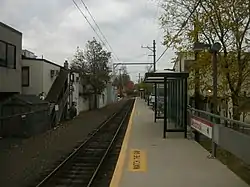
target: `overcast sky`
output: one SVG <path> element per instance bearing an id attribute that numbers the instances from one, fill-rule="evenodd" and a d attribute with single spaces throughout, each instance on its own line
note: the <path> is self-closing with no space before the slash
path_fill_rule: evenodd
<path id="1" fill-rule="evenodd" d="M 15 28 L 23 33 L 23 48 L 33 51 L 39 56 L 43 55 L 47 59 L 62 65 L 65 59 L 69 59 L 73 56 L 77 46 L 85 47 L 86 42 L 94 37 L 98 38 L 87 22 L 75 6 L 72 0 L 0 0 L 0 21 Z M 150 51 L 146 49 L 142 49 L 140 45 L 152 45 L 152 40 L 155 39 L 157 43 L 157 55 L 159 56 L 165 48 L 161 45 L 163 34 L 157 19 L 161 13 L 161 8 L 157 8 L 160 0 L 84 0 L 99 26 L 109 42 L 114 51 L 120 60 L 126 62 L 151 62 L 152 57 L 148 57 Z M 157 69 L 172 68 L 173 64 L 170 63 L 172 57 L 174 57 L 174 53 L 170 48 L 157 65 Z M 144 75 L 146 68 L 145 66 L 127 66 L 128 71 L 134 81 L 138 79 L 138 74 Z M 80 0 L 75 0 L 89 19 L 91 21 Z"/>

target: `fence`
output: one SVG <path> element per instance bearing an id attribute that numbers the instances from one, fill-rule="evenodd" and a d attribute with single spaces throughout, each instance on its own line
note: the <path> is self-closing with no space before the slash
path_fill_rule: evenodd
<path id="1" fill-rule="evenodd" d="M 212 148 L 212 156 L 216 158 L 217 145 L 230 152 L 245 162 L 245 163 L 250 164 L 250 151 L 249 147 L 250 143 L 250 124 L 220 116 L 204 111 L 195 109 L 188 106 L 188 125 L 197 132 L 202 134 L 211 140 Z"/>
<path id="2" fill-rule="evenodd" d="M 33 135 L 41 133 L 49 129 L 50 127 L 50 121 L 49 110 L 47 109 L 42 109 L 44 110 L 39 110 L 35 111 L 22 113 L 8 116 L 0 117 L 0 136 L 3 137 L 29 137 Z"/>

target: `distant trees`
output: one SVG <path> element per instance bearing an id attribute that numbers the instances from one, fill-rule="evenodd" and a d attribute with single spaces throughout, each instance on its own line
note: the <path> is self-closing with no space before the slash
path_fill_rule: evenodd
<path id="1" fill-rule="evenodd" d="M 141 82 L 137 84 L 136 87 L 137 90 L 143 89 L 147 95 L 148 94 L 149 94 L 153 92 L 153 84 L 149 83 Z"/>
<path id="2" fill-rule="evenodd" d="M 94 94 L 95 96 L 95 108 L 97 105 L 97 94 L 101 94 L 105 88 L 107 83 L 110 79 L 110 72 L 109 64 L 111 57 L 111 53 L 103 49 L 102 45 L 94 38 L 93 39 L 93 40 L 87 42 L 85 50 L 83 50 L 78 47 L 77 49 L 71 65 L 71 69 L 76 71 L 79 73 L 81 78 L 81 82 L 86 94 Z"/>
<path id="3" fill-rule="evenodd" d="M 124 90 L 125 92 L 127 88 L 126 87 L 131 80 L 131 79 L 127 71 L 126 67 L 123 67 L 119 69 L 119 73 L 115 76 L 114 80 L 113 85 L 116 86 L 121 93 L 120 93 L 121 95 Z"/>
<path id="4" fill-rule="evenodd" d="M 126 85 L 127 82 L 130 81 L 130 77 L 125 67 L 123 67 L 119 69 L 119 73 L 115 76 L 114 82 L 113 84 L 118 87 L 118 86 L 122 85 Z"/>

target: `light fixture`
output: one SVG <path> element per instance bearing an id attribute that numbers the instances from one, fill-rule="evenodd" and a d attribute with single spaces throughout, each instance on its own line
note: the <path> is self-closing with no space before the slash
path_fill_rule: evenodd
<path id="1" fill-rule="evenodd" d="M 201 51 L 205 49 L 209 49 L 212 53 L 215 52 L 219 52 L 219 51 L 221 48 L 221 44 L 219 42 L 215 42 L 215 43 L 211 45 L 211 44 L 202 43 L 198 42 L 195 42 L 193 46 L 193 50 L 197 52 Z"/>

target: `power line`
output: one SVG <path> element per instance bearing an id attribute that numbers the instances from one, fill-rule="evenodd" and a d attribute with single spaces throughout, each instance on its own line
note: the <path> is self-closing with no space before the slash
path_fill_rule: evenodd
<path id="1" fill-rule="evenodd" d="M 168 49 L 172 44 L 174 41 L 182 31 L 183 29 L 186 25 L 189 20 L 193 14 L 194 13 L 201 2 L 203 0 L 199 0 L 199 1 L 196 5 L 193 10 L 188 17 L 183 23 L 182 26 L 178 32 L 173 38 L 171 42 L 169 43 L 167 47 L 163 52 L 158 58 L 156 61 L 157 62 L 161 59 Z"/>
<path id="2" fill-rule="evenodd" d="M 105 46 L 105 43 L 95 29 L 89 21 L 88 19 L 78 5 L 75 1 L 76 0 L 72 0 L 75 5 L 79 11 L 85 19 L 92 29 L 96 34 L 104 46 Z"/>
<path id="3" fill-rule="evenodd" d="M 157 8 L 156 9 L 155 16 L 154 14 L 154 19 L 155 21 L 158 17 L 159 10 L 160 6 L 161 0 L 158 0 L 156 3 Z"/>
<path id="4" fill-rule="evenodd" d="M 74 0 L 72 0 L 75 5 L 85 19 L 88 23 L 92 29 L 96 34 L 103 44 L 105 45 L 105 41 L 104 43 L 103 41 L 99 35 L 96 31 L 95 29 L 89 21 L 88 19 L 77 4 Z"/>
<path id="5" fill-rule="evenodd" d="M 99 26 L 94 18 L 92 14 L 88 8 L 86 4 L 83 0 L 81 0 L 82 3 L 85 8 L 93 21 L 95 24 L 97 28 L 108 45 L 113 53 L 117 59 L 119 61 L 120 61 L 116 54 L 115 53 L 113 49 L 109 43 L 107 39 L 101 30 Z"/>
<path id="6" fill-rule="evenodd" d="M 161 0 L 157 0 L 156 5 L 157 6 L 156 9 L 154 16 L 154 23 L 157 19 L 158 21 L 158 15 L 160 6 Z M 160 30 L 158 29 L 157 35 L 156 38 L 157 43 L 160 35 Z M 149 65 L 148 71 L 150 71 L 153 66 L 152 64 L 150 67 Z"/>

